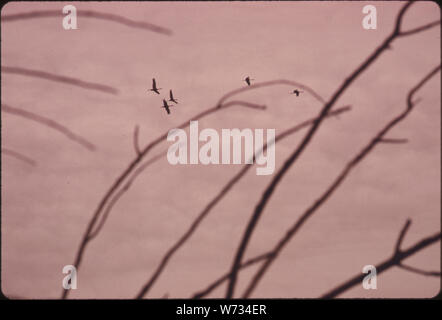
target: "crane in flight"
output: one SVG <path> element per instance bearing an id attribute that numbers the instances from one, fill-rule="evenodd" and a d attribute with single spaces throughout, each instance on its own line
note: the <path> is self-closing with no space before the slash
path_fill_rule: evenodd
<path id="1" fill-rule="evenodd" d="M 167 101 L 174 102 L 176 104 L 178 104 L 177 100 L 173 97 L 173 94 L 171 89 L 170 91 L 170 99 Z"/>
<path id="2" fill-rule="evenodd" d="M 301 91 L 297 89 L 296 89 L 294 90 L 293 90 L 292 94 L 296 94 L 294 95 L 299 96 L 300 92 L 301 93 L 305 91 Z"/>
<path id="3" fill-rule="evenodd" d="M 251 84 L 251 80 L 255 80 L 253 79 L 251 79 L 248 75 L 244 80 L 247 84 L 249 87 Z"/>
<path id="4" fill-rule="evenodd" d="M 166 108 L 165 109 L 168 115 L 169 113 L 170 115 L 170 107 L 172 107 L 168 105 L 166 100 L 164 98 L 163 100 L 163 104 L 162 108 Z"/>
<path id="5" fill-rule="evenodd" d="M 156 81 L 154 77 L 152 80 L 152 89 L 149 90 L 152 91 L 158 94 L 160 94 L 158 90 L 160 90 L 163 88 L 157 88 Z"/>

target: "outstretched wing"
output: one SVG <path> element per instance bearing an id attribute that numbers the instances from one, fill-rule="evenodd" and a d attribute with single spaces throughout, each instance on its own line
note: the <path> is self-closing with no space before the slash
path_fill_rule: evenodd
<path id="1" fill-rule="evenodd" d="M 152 88 L 155 89 L 156 89 L 156 81 L 154 77 L 152 80 L 153 81 L 152 84 Z"/>
<path id="2" fill-rule="evenodd" d="M 174 100 L 172 90 L 170 90 L 170 99 L 173 100 Z"/>

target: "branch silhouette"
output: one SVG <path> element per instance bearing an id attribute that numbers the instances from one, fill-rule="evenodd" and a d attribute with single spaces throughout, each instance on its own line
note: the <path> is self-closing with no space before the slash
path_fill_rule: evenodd
<path id="1" fill-rule="evenodd" d="M 36 161 L 20 153 L 10 149 L 5 148 L 1 148 L 2 154 L 3 154 L 14 157 L 15 158 L 32 166 L 36 166 Z"/>
<path id="2" fill-rule="evenodd" d="M 140 149 L 138 140 L 139 136 L 139 127 L 137 124 L 134 129 L 134 134 L 133 139 L 134 149 L 137 155 L 140 155 L 141 151 Z"/>
<path id="3" fill-rule="evenodd" d="M 412 220 L 408 220 L 401 231 L 398 241 L 392 256 L 388 259 L 375 266 L 377 275 L 379 275 L 392 267 L 397 266 L 408 270 L 414 272 L 426 275 L 433 275 L 440 276 L 440 273 L 434 272 L 427 272 L 411 267 L 404 267 L 401 262 L 408 257 L 441 240 L 442 233 L 439 232 L 422 239 L 418 242 L 404 250 L 400 250 L 400 246 L 409 226 L 410 226 Z M 326 299 L 334 298 L 355 286 L 361 284 L 366 275 L 364 274 L 359 274 L 354 276 L 340 285 L 320 297 Z"/>
<path id="4" fill-rule="evenodd" d="M 405 33 L 400 30 L 404 14 L 413 2 L 407 2 L 400 10 L 396 19 L 395 27 L 391 34 L 384 40 L 382 44 L 375 49 L 366 59 L 363 63 L 354 70 L 343 82 L 338 88 L 328 102 L 323 107 L 316 122 L 311 127 L 299 145 L 287 159 L 280 170 L 276 174 L 264 192 L 261 198 L 257 204 L 253 213 L 245 230 L 233 260 L 228 284 L 225 296 L 228 300 L 233 297 L 239 269 L 244 255 L 251 237 L 260 217 L 277 186 L 292 165 L 302 153 L 309 143 L 320 126 L 325 116 L 334 105 L 339 98 L 353 82 L 357 78 L 386 50 L 390 49 L 390 44 L 398 37 L 414 34 L 428 29 L 440 23 L 440 21 L 411 30 Z M 247 296 L 253 288 L 249 288 L 246 292 L 245 296 Z"/>
<path id="5" fill-rule="evenodd" d="M 123 16 L 97 11 L 89 10 L 77 10 L 77 16 L 80 17 L 90 18 L 104 20 L 117 23 L 128 26 L 128 27 L 142 29 L 166 35 L 173 35 L 171 30 L 157 25 L 142 21 L 137 21 L 129 19 Z M 3 15 L 1 18 L 2 22 L 12 22 L 22 20 L 57 17 L 62 18 L 65 16 L 61 10 L 41 10 L 39 11 L 33 11 L 21 13 L 7 15 Z"/>
<path id="6" fill-rule="evenodd" d="M 209 294 L 223 283 L 229 279 L 230 273 L 227 273 L 222 276 L 210 284 L 209 284 L 207 288 L 197 292 L 197 293 L 193 294 L 192 299 L 200 299 L 208 295 Z M 265 253 L 249 259 L 240 266 L 240 269 L 243 269 L 260 262 L 269 258 L 272 254 L 272 252 L 269 252 Z"/>
<path id="7" fill-rule="evenodd" d="M 150 278 L 137 295 L 135 299 L 141 299 L 146 295 L 167 265 L 173 254 L 179 250 L 196 230 L 199 225 L 215 206 L 248 171 L 255 163 L 255 158 L 265 151 L 268 147 L 267 143 L 253 156 L 253 160 L 251 164 L 246 163 L 240 171 L 232 178 L 228 182 L 221 190 L 206 206 L 183 235 L 174 243 L 166 253 Z M 305 121 L 291 128 L 284 131 L 276 136 L 274 143 L 283 139 L 296 132 L 313 124 L 316 118 L 313 118 Z M 345 106 L 331 112 L 326 116 L 331 117 L 351 110 L 349 106 Z"/>
<path id="8" fill-rule="evenodd" d="M 398 267 L 411 272 L 414 273 L 426 276 L 430 276 L 439 277 L 441 276 L 441 272 L 437 271 L 431 271 L 421 270 L 421 269 L 406 265 L 405 265 L 400 262 L 397 266 L 399 266 Z"/>
<path id="9" fill-rule="evenodd" d="M 64 126 L 53 120 L 28 111 L 26 110 L 10 106 L 6 104 L 1 104 L 1 111 L 19 116 L 33 121 L 44 125 L 61 133 L 69 139 L 81 145 L 91 151 L 95 151 L 96 149 L 95 145 L 88 141 L 84 138 L 74 133 Z"/>
<path id="10" fill-rule="evenodd" d="M 263 263 L 250 282 L 243 296 L 245 298 L 249 297 L 252 292 L 256 287 L 258 283 L 271 264 L 276 258 L 281 251 L 306 221 L 310 217 L 320 208 L 345 179 L 351 171 L 355 167 L 372 151 L 386 133 L 408 116 L 414 106 L 413 97 L 416 91 L 420 89 L 424 84 L 440 71 L 441 67 L 440 64 L 429 73 L 413 88 L 409 91 L 407 98 L 407 106 L 405 110 L 388 122 L 384 128 L 378 132 L 372 140 L 349 162 L 325 192 L 309 207 L 289 230 L 285 234 L 273 249 L 274 255 Z M 404 235 L 400 236 L 397 246 L 399 246 L 402 240 Z"/>
<path id="11" fill-rule="evenodd" d="M 1 66 L 1 71 L 5 73 L 16 74 L 31 77 L 41 78 L 44 79 L 60 83 L 63 83 L 83 88 L 84 89 L 94 90 L 116 95 L 119 91 L 115 88 L 110 86 L 97 83 L 90 82 L 84 81 L 80 79 L 64 76 L 43 71 L 18 67 Z"/>
<path id="12" fill-rule="evenodd" d="M 118 199 L 126 192 L 129 187 L 126 190 L 118 192 L 118 190 L 124 182 L 133 172 L 139 164 L 149 152 L 154 147 L 166 139 L 168 132 L 167 132 L 152 141 L 142 149 L 140 154 L 135 157 L 121 174 L 114 181 L 101 199 L 88 224 L 84 233 L 75 257 L 74 264 L 78 270 L 81 264 L 87 245 L 91 239 L 97 235 L 99 230 L 103 227 L 105 221 L 110 211 L 107 207 L 112 208 Z M 284 79 L 280 79 L 263 83 L 254 84 L 256 85 L 233 90 L 221 97 L 214 107 L 205 110 L 199 113 L 187 121 L 182 123 L 178 128 L 183 128 L 187 126 L 189 121 L 201 119 L 206 116 L 224 109 L 237 105 L 253 109 L 264 110 L 265 106 L 255 104 L 237 100 L 227 102 L 228 99 L 246 91 L 268 86 L 283 85 L 291 84 L 304 88 L 309 87 L 300 83 Z M 71 290 L 62 290 L 61 299 L 66 299 Z M 98 222 L 98 229 L 94 230 Z M 112 199 L 117 196 L 116 200 Z M 102 220 L 99 222 L 100 216 Z"/>
<path id="13" fill-rule="evenodd" d="M 76 254 L 74 265 L 78 271 L 87 245 L 98 233 L 98 232 L 102 227 L 111 209 L 106 209 L 110 204 L 110 208 L 112 208 L 115 203 L 128 188 L 122 192 L 118 192 L 118 189 L 123 183 L 132 173 L 153 147 L 164 141 L 167 137 L 168 131 L 152 141 L 141 150 L 141 153 L 136 156 L 127 167 L 117 178 L 112 184 L 99 203 L 84 233 Z M 242 101 L 229 101 L 222 105 L 220 109 L 219 105 L 205 110 L 199 113 L 185 122 L 178 126 L 178 128 L 185 128 L 191 120 L 197 120 L 216 112 L 236 105 L 257 110 L 263 110 L 267 107 Z M 63 299 L 67 298 L 70 291 L 63 289 L 61 297 Z M 94 226 L 98 223 L 98 229 L 94 230 Z M 105 217 L 101 222 L 99 221 L 100 217 Z M 117 193 L 117 200 L 113 199 Z M 107 213 L 103 215 L 104 211 Z"/>

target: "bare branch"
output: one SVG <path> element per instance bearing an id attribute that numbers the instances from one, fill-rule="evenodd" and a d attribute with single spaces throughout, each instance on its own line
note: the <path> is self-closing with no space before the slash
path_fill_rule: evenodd
<path id="1" fill-rule="evenodd" d="M 231 268 L 231 273 L 225 296 L 228 300 L 233 297 L 237 278 L 237 274 L 243 257 L 247 248 L 248 244 L 261 215 L 277 186 L 292 165 L 302 153 L 313 137 L 316 132 L 319 128 L 325 116 L 334 105 L 339 98 L 346 90 L 354 80 L 360 76 L 390 45 L 399 34 L 402 18 L 407 9 L 412 3 L 408 2 L 401 9 L 396 20 L 396 24 L 392 33 L 385 39 L 381 45 L 374 50 L 363 63 L 352 72 L 339 87 L 335 92 L 329 101 L 325 104 L 320 113 L 318 119 L 312 126 L 298 146 L 285 162 L 280 170 L 276 174 L 264 192 L 261 198 L 258 202 L 246 228 L 234 257 Z M 250 288 L 246 292 L 246 297 L 256 284 L 252 283 Z M 254 281 L 258 281 L 260 277 L 259 274 Z M 268 264 L 264 264 L 264 268 L 267 268 Z M 356 163 L 361 159 L 355 159 Z"/>
<path id="2" fill-rule="evenodd" d="M 141 299 L 146 295 L 160 275 L 167 265 L 168 262 L 176 251 L 185 244 L 185 243 L 196 230 L 199 225 L 214 207 L 248 171 L 253 166 L 254 162 L 253 160 L 251 164 L 245 164 L 241 170 L 235 175 L 209 203 L 192 223 L 190 227 L 166 253 L 157 267 L 153 274 L 137 295 L 136 298 Z M 318 119 L 312 118 L 284 131 L 276 136 L 274 143 L 283 139 L 296 132 L 313 124 Z M 331 117 L 350 110 L 350 106 L 345 106 L 329 113 L 326 117 Z M 267 143 L 252 157 L 254 158 L 263 152 L 268 147 Z"/>
<path id="3" fill-rule="evenodd" d="M 207 288 L 200 291 L 196 293 L 191 297 L 194 299 L 200 299 L 209 294 L 228 279 L 231 273 L 227 273 L 222 276 L 209 285 Z M 247 268 L 247 267 L 269 258 L 273 252 L 269 252 L 249 259 L 241 265 L 241 269 Z"/>
<path id="4" fill-rule="evenodd" d="M 158 33 L 168 35 L 172 35 L 172 30 L 156 25 L 142 21 L 137 21 L 129 19 L 125 17 L 113 14 L 90 10 L 77 10 L 77 16 L 82 17 L 99 19 L 118 23 L 129 27 L 142 29 L 147 30 Z M 15 21 L 31 19 L 44 18 L 56 17 L 63 18 L 64 16 L 61 10 L 42 10 L 40 11 L 35 11 L 5 15 L 1 17 L 2 22 L 11 22 Z"/>
<path id="5" fill-rule="evenodd" d="M 1 71 L 5 73 L 15 74 L 27 76 L 40 78 L 56 82 L 69 84 L 75 86 L 85 89 L 95 90 L 115 95 L 118 94 L 118 90 L 116 88 L 98 83 L 88 82 L 75 78 L 50 73 L 43 71 L 37 70 L 18 67 L 1 66 Z"/>
<path id="6" fill-rule="evenodd" d="M 414 106 L 411 101 L 414 94 L 424 84 L 440 70 L 441 66 L 439 65 L 429 73 L 412 89 L 410 91 L 407 97 L 407 106 L 405 110 L 393 119 L 381 130 L 377 134 L 345 167 L 334 181 L 321 196 L 321 197 L 312 204 L 286 233 L 284 237 L 277 243 L 273 250 L 275 254 L 272 258 L 268 259 L 257 272 L 251 281 L 244 294 L 244 298 L 248 298 L 270 265 L 276 258 L 280 252 L 300 228 L 305 223 L 309 217 L 313 215 L 318 208 L 326 201 L 345 179 L 351 171 L 363 158 L 369 154 L 384 135 L 392 128 L 405 118 L 410 112 Z M 408 227 L 404 228 L 404 233 Z"/>
<path id="7" fill-rule="evenodd" d="M 20 153 L 10 149 L 5 148 L 1 148 L 1 150 L 3 154 L 11 156 L 28 164 L 32 166 L 36 166 L 36 161 Z"/>
<path id="8" fill-rule="evenodd" d="M 405 36 L 407 36 L 424 31 L 440 24 L 441 22 L 442 21 L 438 20 L 419 27 L 417 27 L 413 29 L 405 31 L 401 31 L 398 36 L 400 37 Z"/>
<path id="9" fill-rule="evenodd" d="M 139 146 L 138 138 L 139 134 L 139 127 L 140 126 L 136 125 L 134 130 L 134 134 L 133 139 L 134 149 L 136 153 L 136 154 L 138 157 L 141 153 Z"/>
<path id="10" fill-rule="evenodd" d="M 406 143 L 410 140 L 406 139 L 397 139 L 387 138 L 383 138 L 377 141 L 380 143 L 384 143 L 399 144 Z"/>
<path id="11" fill-rule="evenodd" d="M 140 154 L 133 159 L 128 166 L 118 177 L 112 184 L 108 190 L 101 199 L 88 224 L 77 251 L 75 260 L 73 265 L 76 266 L 77 270 L 79 269 L 86 247 L 90 240 L 96 236 L 98 232 L 102 227 L 109 213 L 110 209 L 106 209 L 109 205 L 111 209 L 115 203 L 127 189 L 119 192 L 115 195 L 122 184 L 132 173 L 136 169 L 137 165 L 141 162 L 151 149 L 166 139 L 168 134 L 168 131 L 152 141 L 141 150 Z M 233 106 L 238 105 L 243 107 L 247 107 L 260 110 L 264 109 L 264 107 L 241 101 L 233 101 L 224 104 L 220 107 L 217 105 L 211 108 L 204 110 L 187 121 L 183 122 L 178 128 L 185 128 L 189 122 L 197 120 L 209 115 Z M 70 291 L 68 290 L 62 290 L 61 300 L 67 298 Z M 99 223 L 99 227 L 93 232 L 94 228 L 97 223 Z M 101 216 L 105 217 L 99 222 Z M 113 199 L 116 195 L 118 199 Z"/>
<path id="12" fill-rule="evenodd" d="M 217 105 L 219 106 L 223 105 L 226 100 L 238 94 L 251 90 L 255 90 L 260 88 L 281 85 L 285 85 L 293 87 L 297 87 L 303 89 L 307 92 L 311 94 L 316 100 L 323 104 L 325 101 L 317 92 L 308 86 L 304 84 L 294 81 L 283 79 L 274 80 L 265 82 L 256 83 L 249 86 L 242 87 L 227 93 L 223 96 L 219 100 Z"/>
<path id="13" fill-rule="evenodd" d="M 19 116 L 37 122 L 57 131 L 61 133 L 71 140 L 78 143 L 84 147 L 91 151 L 95 151 L 96 149 L 95 145 L 88 141 L 84 138 L 72 132 L 64 126 L 53 120 L 39 115 L 19 108 L 13 107 L 2 103 L 1 107 L 1 111 L 2 111 Z"/>
<path id="14" fill-rule="evenodd" d="M 377 275 L 379 275 L 392 267 L 400 265 L 402 260 L 420 251 L 434 243 L 440 241 L 442 234 L 441 232 L 438 232 L 421 240 L 410 247 L 402 251 L 398 255 L 394 255 L 388 259 L 375 266 L 376 268 Z M 344 292 L 357 285 L 361 284 L 361 283 L 366 275 L 362 273 L 363 274 L 358 274 L 346 281 L 342 284 L 331 290 L 325 294 L 320 297 L 324 299 L 329 299 L 334 298 Z M 401 234 L 399 237 L 398 242 L 403 241 L 400 239 L 404 232 L 405 227 L 401 232 Z"/>
<path id="15" fill-rule="evenodd" d="M 400 263 L 396 266 L 398 267 L 411 272 L 425 276 L 430 276 L 439 277 L 441 276 L 441 272 L 437 271 L 427 271 L 423 270 Z"/>
<path id="16" fill-rule="evenodd" d="M 401 231 L 396 244 L 395 246 L 395 250 L 393 255 L 398 255 L 401 251 L 400 247 L 401 247 L 403 240 L 411 224 L 411 219 L 407 219 L 407 220 L 402 230 Z"/>

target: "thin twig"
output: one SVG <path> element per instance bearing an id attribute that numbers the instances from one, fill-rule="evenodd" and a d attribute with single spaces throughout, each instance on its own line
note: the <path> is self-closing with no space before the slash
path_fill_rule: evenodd
<path id="1" fill-rule="evenodd" d="M 378 141 L 380 143 L 384 143 L 399 144 L 406 143 L 410 140 L 406 139 L 399 139 L 387 138 L 383 138 Z"/>
<path id="2" fill-rule="evenodd" d="M 425 276 L 430 276 L 439 277 L 441 276 L 441 272 L 437 271 L 429 271 L 423 270 L 410 266 L 400 263 L 396 266 L 398 267 L 411 272 L 414 273 Z"/>
<path id="3" fill-rule="evenodd" d="M 10 149 L 5 148 L 1 148 L 1 150 L 3 154 L 11 156 L 28 164 L 32 166 L 36 166 L 36 161 L 20 153 Z"/>
<path id="4" fill-rule="evenodd" d="M 395 246 L 394 250 L 394 254 L 399 254 L 401 251 L 400 247 L 401 247 L 403 240 L 411 224 L 411 219 L 407 219 L 407 220 L 405 224 L 400 233 Z"/>
<path id="5" fill-rule="evenodd" d="M 210 284 L 205 289 L 201 290 L 194 294 L 193 293 L 192 299 L 200 299 L 209 294 L 223 283 L 229 278 L 230 273 L 227 273 L 222 276 Z M 268 252 L 249 259 L 241 265 L 241 269 L 243 269 L 269 258 L 271 256 L 272 252 Z"/>
<path id="6" fill-rule="evenodd" d="M 258 202 L 246 228 L 234 257 L 231 268 L 231 273 L 225 297 L 229 299 L 233 297 L 238 273 L 241 262 L 246 250 L 251 237 L 256 227 L 260 217 L 277 186 L 292 165 L 298 158 L 307 146 L 320 126 L 325 116 L 334 105 L 338 99 L 346 90 L 355 79 L 359 77 L 389 46 L 400 33 L 400 28 L 403 16 L 405 12 L 412 3 L 408 2 L 402 8 L 397 16 L 396 23 L 394 30 L 368 57 L 365 61 L 350 74 L 339 87 L 328 102 L 323 107 L 319 115 L 318 120 L 314 123 L 301 142 L 291 155 L 286 160 L 282 167 L 275 175 Z M 246 296 L 250 293 L 247 291 Z"/>
<path id="7" fill-rule="evenodd" d="M 26 110 L 14 107 L 5 104 L 1 104 L 1 111 L 2 111 L 22 117 L 39 123 L 44 125 L 61 133 L 71 140 L 81 145 L 91 151 L 95 151 L 96 149 L 95 145 L 88 141 L 84 138 L 76 134 L 71 131 L 66 127 L 53 120 L 37 114 L 30 112 Z"/>
<path id="8" fill-rule="evenodd" d="M 1 72 L 21 75 L 40 78 L 56 82 L 63 83 L 76 86 L 85 89 L 95 90 L 115 95 L 118 94 L 118 90 L 115 88 L 110 86 L 97 83 L 89 82 L 74 78 L 56 74 L 50 73 L 44 71 L 32 69 L 17 67 L 1 66 Z"/>
<path id="9" fill-rule="evenodd" d="M 86 10 L 77 10 L 76 12 L 78 17 L 82 17 L 99 19 L 114 22 L 125 25 L 129 27 L 142 29 L 151 31 L 162 34 L 168 35 L 172 35 L 172 31 L 169 29 L 143 21 L 137 21 L 129 19 L 125 17 L 113 14 L 98 11 Z M 10 22 L 22 20 L 42 18 L 57 17 L 63 18 L 65 16 L 61 10 L 44 10 L 40 11 L 35 11 L 5 15 L 1 17 L 2 22 Z"/>
<path id="10" fill-rule="evenodd" d="M 104 222 L 99 222 L 99 220 L 109 203 L 112 202 L 110 206 L 112 207 L 116 201 L 113 198 L 118 189 L 126 179 L 130 176 L 137 166 L 144 158 L 153 147 L 167 139 L 168 131 L 163 134 L 146 145 L 139 155 L 138 154 L 112 184 L 100 201 L 83 235 L 78 249 L 76 255 L 74 263 L 78 272 L 87 245 L 92 238 L 98 233 L 93 230 L 98 221 L 100 230 Z M 191 120 L 197 120 L 216 112 L 237 105 L 253 109 L 263 110 L 267 107 L 242 101 L 230 101 L 223 104 L 221 108 L 217 105 L 201 112 L 187 121 L 178 126 L 178 128 L 185 128 Z M 61 299 L 65 299 L 69 294 L 70 290 L 63 290 L 62 292 Z M 104 215 L 105 220 L 109 211 Z M 122 195 L 118 194 L 118 198 Z"/>
<path id="11" fill-rule="evenodd" d="M 246 163 L 240 171 L 232 178 L 229 181 L 215 197 L 211 200 L 197 217 L 186 231 L 170 248 L 165 254 L 150 278 L 142 288 L 135 298 L 140 299 L 146 295 L 160 275 L 167 265 L 168 262 L 176 251 L 185 244 L 185 243 L 196 230 L 199 225 L 214 207 L 246 173 L 251 168 L 255 162 L 250 160 L 251 164 Z M 284 131 L 276 136 L 274 143 L 283 139 L 296 132 L 313 124 L 318 119 L 312 118 Z M 329 113 L 326 117 L 332 117 L 350 110 L 350 106 L 345 106 Z M 253 155 L 253 160 L 266 150 L 268 146 L 266 142 L 262 148 Z"/>

